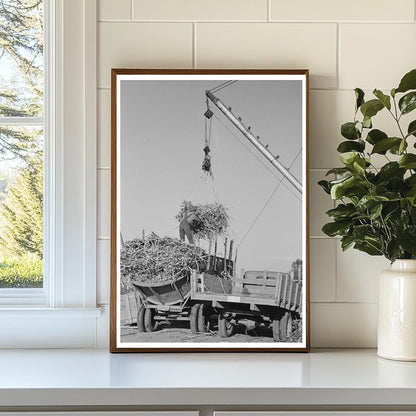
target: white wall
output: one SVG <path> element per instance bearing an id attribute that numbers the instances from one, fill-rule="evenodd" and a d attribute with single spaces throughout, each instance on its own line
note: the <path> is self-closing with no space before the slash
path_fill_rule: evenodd
<path id="1" fill-rule="evenodd" d="M 389 262 L 353 251 L 341 252 L 337 240 L 326 238 L 320 230 L 325 220 L 324 211 L 334 205 L 316 185 L 326 170 L 337 163 L 336 144 L 339 139 L 339 125 L 353 117 L 354 95 L 352 89 L 358 86 L 370 93 L 375 87 L 388 90 L 398 85 L 398 81 L 403 74 L 416 66 L 416 49 L 415 0 L 409 0 L 116 0 L 99 0 L 98 23 L 98 108 L 99 112 L 98 171 L 98 297 L 100 304 L 109 304 L 110 173 L 110 71 L 111 67 L 192 68 L 309 68 L 311 77 L 310 104 L 311 282 L 311 334 L 313 347 L 371 347 L 376 345 L 377 279 L 380 270 L 388 266 Z M 382 127 L 389 124 L 388 119 L 380 119 Z"/>

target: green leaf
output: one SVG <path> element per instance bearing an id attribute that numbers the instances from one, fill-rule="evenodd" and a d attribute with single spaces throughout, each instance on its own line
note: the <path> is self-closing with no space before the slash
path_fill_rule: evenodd
<path id="1" fill-rule="evenodd" d="M 383 109 L 384 107 L 383 103 L 378 100 L 379 99 L 374 99 L 368 101 L 363 104 L 362 105 L 360 109 L 364 117 L 370 118 L 376 115 L 379 111 Z"/>
<path id="2" fill-rule="evenodd" d="M 337 151 L 341 153 L 350 152 L 352 151 L 363 152 L 365 148 L 365 142 L 361 140 L 357 140 L 359 141 L 347 141 L 341 142 L 337 148 Z"/>
<path id="3" fill-rule="evenodd" d="M 391 103 L 390 98 L 389 96 L 384 94 L 381 90 L 374 89 L 373 94 L 381 101 L 385 108 L 386 107 L 389 111 L 391 108 Z"/>
<path id="4" fill-rule="evenodd" d="M 414 255 L 416 254 L 416 228 L 415 226 L 411 226 L 404 230 L 399 236 L 398 241 L 401 247 L 406 251 Z"/>
<path id="5" fill-rule="evenodd" d="M 416 155 L 414 154 L 408 153 L 410 154 L 406 154 L 401 157 L 398 162 L 401 167 L 407 169 L 416 169 Z"/>
<path id="6" fill-rule="evenodd" d="M 330 185 L 329 181 L 323 180 L 322 180 L 318 182 L 318 185 L 321 186 L 322 189 L 328 194 L 330 194 Z"/>
<path id="7" fill-rule="evenodd" d="M 369 242 L 356 242 L 354 246 L 354 248 L 367 253 L 368 254 L 374 256 L 382 255 L 383 254 L 381 250 L 381 248 L 374 247 L 374 245 Z"/>
<path id="8" fill-rule="evenodd" d="M 399 155 L 403 154 L 404 150 L 406 150 L 407 146 L 407 141 L 404 139 L 403 139 L 400 144 L 399 149 L 398 155 L 399 153 Z"/>
<path id="9" fill-rule="evenodd" d="M 416 137 L 416 120 L 415 120 L 411 122 L 408 127 L 408 135 L 412 135 Z"/>
<path id="10" fill-rule="evenodd" d="M 373 145 L 374 145 L 381 140 L 387 138 L 388 136 L 387 134 L 382 131 L 377 129 L 370 130 L 367 136 L 366 141 Z"/>
<path id="11" fill-rule="evenodd" d="M 351 223 L 348 221 L 338 221 L 334 222 L 325 224 L 322 228 L 322 231 L 327 235 L 331 237 L 335 237 L 337 235 L 345 235 L 351 227 Z"/>
<path id="12" fill-rule="evenodd" d="M 351 172 L 351 169 L 350 169 L 346 167 L 341 167 L 343 168 L 335 168 L 331 169 L 326 172 L 326 176 L 330 175 L 331 174 L 340 175 L 344 175 Z"/>
<path id="13" fill-rule="evenodd" d="M 412 111 L 416 108 L 416 92 L 410 92 L 402 97 L 399 101 L 399 107 L 402 114 L 406 114 Z"/>
<path id="14" fill-rule="evenodd" d="M 411 70 L 411 71 L 404 75 L 400 82 L 399 87 L 395 89 L 395 93 L 400 92 L 404 93 L 405 92 L 412 89 L 416 89 L 416 69 Z"/>
<path id="15" fill-rule="evenodd" d="M 383 206 L 382 204 L 378 204 L 376 205 L 370 209 L 370 219 L 374 220 L 380 217 L 382 212 Z"/>
<path id="16" fill-rule="evenodd" d="M 401 155 L 402 155 L 405 150 L 407 149 L 408 145 L 407 141 L 404 139 L 400 139 L 400 143 L 397 145 L 392 146 L 389 150 L 392 154 Z"/>
<path id="17" fill-rule="evenodd" d="M 345 194 L 348 189 L 353 187 L 356 186 L 359 180 L 356 176 L 352 176 L 348 178 L 344 178 L 340 181 L 334 181 L 330 191 L 331 197 L 332 199 L 336 200 L 342 198 Z"/>
<path id="18" fill-rule="evenodd" d="M 357 127 L 357 123 L 355 122 L 348 122 L 341 125 L 341 135 L 347 139 L 350 140 L 355 140 L 360 138 L 361 134 L 358 128 Z"/>
<path id="19" fill-rule="evenodd" d="M 405 169 L 400 167 L 399 163 L 395 162 L 390 162 L 381 167 L 381 168 L 377 176 L 382 181 L 388 181 L 392 179 L 393 178 L 403 178 L 404 175 L 406 171 Z"/>
<path id="20" fill-rule="evenodd" d="M 359 225 L 354 227 L 352 234 L 356 241 L 357 240 L 364 240 L 366 235 L 374 233 L 373 232 L 373 230 L 371 226 L 369 225 Z"/>
<path id="21" fill-rule="evenodd" d="M 346 152 L 339 155 L 339 157 L 340 161 L 347 166 L 348 166 L 352 167 L 354 162 L 361 157 L 359 155 L 357 152 Z"/>
<path id="22" fill-rule="evenodd" d="M 341 240 L 341 246 L 343 251 L 347 250 L 349 248 L 353 245 L 354 241 L 354 237 L 352 236 L 346 235 L 348 236 L 343 236 Z"/>
<path id="23" fill-rule="evenodd" d="M 393 239 L 388 243 L 387 248 L 387 253 L 386 257 L 388 256 L 389 261 L 394 261 L 398 258 L 402 258 L 402 251 L 400 248 L 399 241 L 398 243 L 397 239 Z"/>
<path id="24" fill-rule="evenodd" d="M 365 94 L 363 90 L 359 88 L 355 88 L 356 102 L 356 111 L 358 111 L 358 110 L 364 102 L 364 96 Z"/>
<path id="25" fill-rule="evenodd" d="M 375 144 L 371 153 L 374 154 L 385 154 L 387 151 L 395 146 L 399 147 L 401 143 L 402 139 L 394 137 L 389 137 L 379 141 Z"/>
<path id="26" fill-rule="evenodd" d="M 344 218 L 349 217 L 357 212 L 355 207 L 354 204 L 350 203 L 348 204 L 340 204 L 335 208 L 327 211 L 326 214 L 330 217 L 336 220 Z"/>
<path id="27" fill-rule="evenodd" d="M 357 205 L 357 209 L 364 212 L 369 209 L 373 207 L 379 203 L 384 201 L 388 201 L 389 200 L 386 196 L 376 195 L 364 195 L 361 199 Z"/>
<path id="28" fill-rule="evenodd" d="M 367 116 L 364 116 L 362 124 L 363 126 L 363 128 L 372 128 L 372 122 L 371 117 Z"/>

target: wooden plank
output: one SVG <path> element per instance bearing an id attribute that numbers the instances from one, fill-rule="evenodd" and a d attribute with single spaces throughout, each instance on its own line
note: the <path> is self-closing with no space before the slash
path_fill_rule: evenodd
<path id="1" fill-rule="evenodd" d="M 191 274 L 191 298 L 196 292 L 196 286 L 197 272 L 198 271 L 194 270 L 193 271 Z"/>
<path id="2" fill-rule="evenodd" d="M 233 270 L 233 276 L 235 279 L 236 275 L 237 262 L 238 252 L 238 247 L 235 251 L 234 263 Z"/>
<path id="3" fill-rule="evenodd" d="M 280 273 L 278 285 L 277 294 L 276 299 L 279 305 L 280 305 L 281 294 L 282 290 L 284 274 L 282 273 Z"/>
<path id="4" fill-rule="evenodd" d="M 286 275 L 284 277 L 284 284 L 283 288 L 282 293 L 281 307 L 285 307 L 286 301 L 287 289 L 289 277 L 290 276 Z"/>
<path id="5" fill-rule="evenodd" d="M 223 270 L 226 277 L 227 274 L 227 244 L 228 240 L 226 236 L 225 238 L 224 243 L 224 254 L 223 259 L 224 257 L 224 261 Z"/>
<path id="6" fill-rule="evenodd" d="M 245 279 L 235 278 L 234 281 L 243 284 L 243 286 L 251 286 L 249 285 L 258 286 L 265 286 L 274 288 L 276 285 L 276 280 L 264 279 L 263 278 L 259 279 L 252 280 L 250 279 Z"/>
<path id="7" fill-rule="evenodd" d="M 292 292 L 294 280 L 293 282 L 293 277 L 290 278 L 290 279 L 290 284 L 288 289 L 287 304 L 286 306 L 288 310 L 289 308 L 290 310 L 292 298 Z"/>
<path id="8" fill-rule="evenodd" d="M 300 285 L 299 282 L 296 282 L 296 287 L 294 297 L 293 305 L 291 309 L 292 310 L 296 310 L 298 306 L 298 299 L 299 289 Z"/>
<path id="9" fill-rule="evenodd" d="M 211 256 L 212 244 L 212 240 L 210 237 L 209 239 L 208 256 L 207 269 L 209 272 L 211 265 Z"/>
<path id="10" fill-rule="evenodd" d="M 156 298 L 157 298 L 160 303 L 161 304 L 162 304 L 163 306 L 164 302 L 159 293 L 157 293 L 150 285 L 149 287 L 150 291 L 151 291 Z"/>

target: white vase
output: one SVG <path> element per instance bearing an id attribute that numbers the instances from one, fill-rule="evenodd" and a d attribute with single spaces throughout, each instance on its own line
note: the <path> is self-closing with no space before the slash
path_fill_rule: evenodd
<path id="1" fill-rule="evenodd" d="M 391 266 L 390 270 L 386 270 L 380 274 L 379 285 L 378 324 L 378 356 L 389 359 L 407 361 L 416 361 L 416 260 L 396 260 Z"/>

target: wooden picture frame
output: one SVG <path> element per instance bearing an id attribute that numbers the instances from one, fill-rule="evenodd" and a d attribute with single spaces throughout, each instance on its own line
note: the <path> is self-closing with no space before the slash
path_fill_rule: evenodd
<path id="1" fill-rule="evenodd" d="M 310 348 L 309 295 L 308 108 L 309 70 L 207 70 L 113 69 L 111 88 L 111 257 L 110 352 L 308 352 Z"/>

